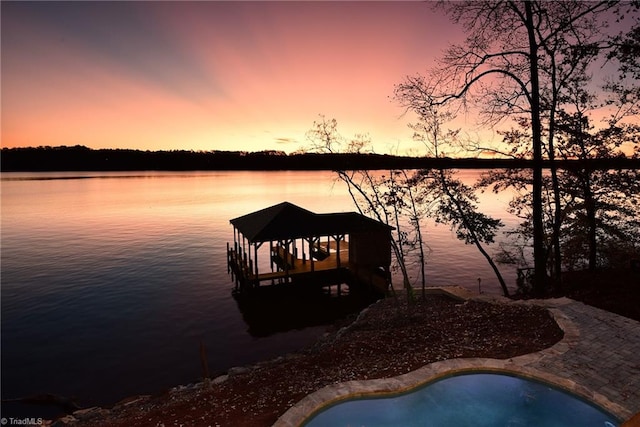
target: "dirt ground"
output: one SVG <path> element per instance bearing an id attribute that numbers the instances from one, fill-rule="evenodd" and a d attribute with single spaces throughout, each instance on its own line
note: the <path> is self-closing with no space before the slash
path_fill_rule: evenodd
<path id="1" fill-rule="evenodd" d="M 564 295 L 592 306 L 596 307 L 640 321 L 640 271 L 629 269 L 606 270 L 593 272 L 583 271 L 567 273 L 564 276 Z"/>

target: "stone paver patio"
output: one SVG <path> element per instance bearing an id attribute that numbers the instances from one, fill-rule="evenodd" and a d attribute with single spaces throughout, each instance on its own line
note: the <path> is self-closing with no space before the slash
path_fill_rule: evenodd
<path id="1" fill-rule="evenodd" d="M 567 298 L 512 303 L 519 304 L 537 304 L 548 308 L 564 332 L 563 339 L 551 347 L 539 352 L 507 359 L 454 359 L 433 363 L 401 376 L 391 378 L 363 381 L 352 381 L 328 386 L 309 395 L 290 409 L 277 420 L 273 427 L 284 427 L 299 426 L 309 415 L 327 405 L 347 398 L 404 391 L 445 376 L 474 370 L 508 372 L 544 381 L 569 391 L 597 404 L 623 421 L 640 412 L 640 322 L 589 306 Z M 462 295 L 453 288 L 448 288 L 455 296 L 469 298 L 469 294 Z M 501 298 L 481 296 L 478 299 L 508 301 Z"/>

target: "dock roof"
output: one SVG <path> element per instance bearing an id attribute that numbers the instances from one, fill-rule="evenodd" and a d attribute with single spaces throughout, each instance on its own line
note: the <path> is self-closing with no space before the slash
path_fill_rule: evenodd
<path id="1" fill-rule="evenodd" d="M 347 234 L 354 232 L 360 232 L 388 230 L 392 231 L 393 227 L 355 212 L 317 214 L 289 202 L 283 202 L 276 205 L 230 220 L 231 224 L 252 243 L 289 239 L 330 235 Z"/>

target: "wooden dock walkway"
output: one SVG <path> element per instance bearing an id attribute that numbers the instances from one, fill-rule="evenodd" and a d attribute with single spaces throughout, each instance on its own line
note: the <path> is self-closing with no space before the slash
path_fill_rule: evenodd
<path id="1" fill-rule="evenodd" d="M 287 283 L 293 280 L 300 279 L 313 273 L 336 271 L 347 268 L 349 264 L 349 251 L 347 242 L 341 242 L 339 256 L 334 242 L 328 245 L 324 241 L 317 249 L 326 256 L 323 260 L 313 259 L 297 258 L 283 247 L 278 245 L 271 248 L 272 260 L 279 270 L 256 274 L 254 268 L 232 248 L 228 248 L 228 269 L 240 287 L 248 286 L 253 287 L 259 286 L 261 282 L 282 283 Z"/>

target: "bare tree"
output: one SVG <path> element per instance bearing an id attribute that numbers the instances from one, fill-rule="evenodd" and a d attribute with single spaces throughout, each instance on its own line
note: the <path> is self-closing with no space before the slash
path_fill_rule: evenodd
<path id="1" fill-rule="evenodd" d="M 420 260 L 424 264 L 424 240 L 420 222 L 423 214 L 418 206 L 415 190 L 406 185 L 405 171 L 389 171 L 389 175 L 375 174 L 366 170 L 334 170 L 339 179 L 345 183 L 354 204 L 360 213 L 374 218 L 381 222 L 394 226 L 394 237 L 391 242 L 394 255 L 403 278 L 403 285 L 409 296 L 409 300 L 413 300 L 413 290 L 407 264 L 407 252 L 416 246 L 419 250 Z M 321 116 L 319 121 L 315 121 L 312 128 L 307 132 L 307 139 L 313 144 L 309 150 L 324 153 L 333 153 L 341 151 L 360 153 L 370 145 L 367 135 L 359 135 L 348 141 L 338 132 L 336 120 Z M 424 297 L 425 278 L 424 269 L 420 269 Z M 401 220 L 408 214 L 408 221 Z"/>
<path id="2" fill-rule="evenodd" d="M 528 152 L 533 162 L 531 170 L 531 199 L 534 270 L 534 291 L 539 294 L 543 293 L 547 283 L 547 251 L 544 244 L 546 238 L 543 205 L 543 163 L 545 150 L 548 158 L 554 159 L 555 112 L 560 102 L 564 81 L 591 58 L 589 47 L 599 35 L 594 24 L 603 12 L 610 10 L 616 2 L 586 2 L 576 1 L 556 2 L 507 0 L 503 1 L 477 2 L 473 1 L 440 3 L 456 23 L 462 24 L 468 36 L 464 44 L 451 46 L 443 56 L 439 66 L 428 73 L 426 77 L 412 75 L 396 87 L 396 97 L 404 107 L 421 117 L 434 107 L 454 105 L 458 108 L 479 107 L 481 125 L 495 126 L 509 118 L 525 123 L 530 130 L 530 143 Z M 557 178 L 552 178 L 557 208 L 555 212 L 556 222 L 561 218 Z"/>

